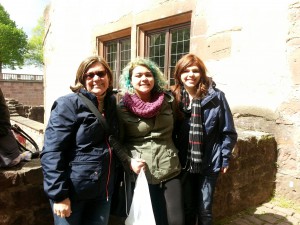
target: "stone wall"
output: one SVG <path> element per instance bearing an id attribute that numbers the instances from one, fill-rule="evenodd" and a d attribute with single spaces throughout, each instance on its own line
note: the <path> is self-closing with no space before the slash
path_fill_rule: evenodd
<path id="1" fill-rule="evenodd" d="M 16 81 L 14 80 L 10 81 L 4 80 L 0 80 L 0 86 L 5 98 L 14 99 L 20 103 L 20 104 L 33 106 L 37 106 L 44 105 L 44 92 L 43 81 Z"/>
<path id="2" fill-rule="evenodd" d="M 237 127 L 246 130 L 252 130 L 270 133 L 274 136 L 277 144 L 277 153 L 278 155 L 276 163 L 277 170 L 276 179 L 276 190 L 274 190 L 275 195 L 296 202 L 300 202 L 300 197 L 299 192 L 300 188 L 299 169 L 299 134 L 300 125 L 299 117 L 300 107 L 299 100 L 294 103 L 293 107 L 288 103 L 279 108 L 277 113 L 252 107 L 233 109 L 233 113 L 237 111 L 240 113 L 235 113 L 235 123 Z"/>
<path id="3" fill-rule="evenodd" d="M 275 188 L 276 161 L 277 157 L 277 147 L 274 137 L 266 133 L 246 131 L 239 131 L 239 138 L 236 146 L 234 150 L 233 157 L 230 163 L 230 169 L 227 174 L 221 175 L 218 181 L 214 202 L 214 216 L 219 219 L 234 214 L 250 207 L 257 206 L 262 203 L 268 201 L 271 197 Z M 0 209 L 0 225 L 15 225 L 19 224 L 26 225 L 53 225 L 52 214 L 49 205 L 42 188 L 42 173 L 39 160 L 36 159 L 28 163 L 22 164 L 14 168 L 6 170 L 0 170 Z M 112 219 L 110 225 L 117 225 L 117 221 L 112 222 Z"/>
<path id="4" fill-rule="evenodd" d="M 20 116 L 42 123 L 44 123 L 44 107 L 42 106 L 32 106 L 20 104 L 17 100 L 13 99 L 10 99 L 6 98 L 6 102 L 10 112 L 11 117 L 14 116 Z"/>
<path id="5" fill-rule="evenodd" d="M 53 221 L 50 208 L 49 203 L 43 191 L 42 182 L 42 173 L 39 160 L 35 159 L 27 163 L 22 163 L 18 166 L 7 170 L 0 170 L 0 187 L 1 185 L 0 194 L 0 224 L 3 225 L 42 225 L 53 224 Z"/>
<path id="6" fill-rule="evenodd" d="M 273 136 L 267 133 L 250 131 L 238 132 L 239 136 L 238 141 L 234 150 L 232 159 L 231 159 L 228 173 L 220 175 L 217 186 L 214 201 L 214 216 L 217 218 L 223 218 L 237 213 L 243 210 L 260 205 L 261 204 L 268 201 L 273 195 L 275 188 L 275 183 L 277 168 L 276 169 L 277 153 L 277 145 Z"/>
<path id="7" fill-rule="evenodd" d="M 16 110 L 19 115 L 32 120 L 37 121 L 41 123 L 44 123 L 44 107 L 42 106 L 32 106 L 24 105 L 20 105 L 16 107 Z"/>

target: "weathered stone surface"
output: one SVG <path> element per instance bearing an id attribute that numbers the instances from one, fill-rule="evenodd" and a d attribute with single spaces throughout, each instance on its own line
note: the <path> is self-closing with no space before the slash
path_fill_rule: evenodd
<path id="1" fill-rule="evenodd" d="M 214 216 L 218 218 L 235 214 L 243 209 L 246 209 L 260 204 L 269 200 L 273 193 L 275 188 L 275 177 L 277 169 L 275 163 L 277 159 L 277 146 L 274 137 L 266 133 L 261 132 L 239 131 L 239 139 L 233 153 L 232 159 L 230 163 L 230 168 L 227 174 L 220 174 L 216 189 L 214 201 Z"/>
<path id="2" fill-rule="evenodd" d="M 49 203 L 44 193 L 42 183 L 41 169 L 39 159 L 35 159 L 27 163 L 21 163 L 17 166 L 7 169 L 0 169 L 0 183 L 1 187 L 0 192 L 0 225 L 10 225 L 14 224 L 18 225 L 20 224 L 24 225 L 49 224 L 53 224 L 53 221 L 50 208 Z"/>
<path id="3" fill-rule="evenodd" d="M 250 108 L 247 113 L 242 109 L 233 109 L 234 112 L 238 110 L 239 114 L 235 114 L 235 125 L 241 129 L 249 130 L 250 133 L 255 131 L 271 133 L 273 135 L 276 141 L 275 145 L 276 151 L 265 154 L 263 158 L 256 155 L 254 155 L 251 161 L 241 159 L 240 161 L 232 163 L 232 166 L 241 169 L 246 163 L 256 164 L 259 159 L 262 162 L 271 160 L 275 157 L 277 158 L 276 163 L 277 171 L 275 183 L 276 183 L 276 189 L 275 194 L 282 197 L 296 202 L 300 200 L 299 192 L 300 188 L 299 171 L 299 162 L 300 146 L 299 142 L 300 136 L 300 113 L 299 115 L 300 105 L 299 90 L 298 93 L 293 93 L 293 97 L 289 102 L 285 102 L 281 107 L 277 109 L 277 113 L 271 113 L 265 110 L 256 108 Z M 242 141 L 236 149 L 237 151 L 241 148 L 247 145 L 247 143 Z M 261 151 L 265 151 L 269 148 L 259 147 Z M 292 183 L 294 187 L 289 187 L 290 183 Z M 242 156 L 247 153 L 238 153 Z M 238 135 L 242 139 L 242 133 Z M 265 145 L 268 142 L 261 142 Z M 245 151 L 251 151 L 250 149 Z"/>

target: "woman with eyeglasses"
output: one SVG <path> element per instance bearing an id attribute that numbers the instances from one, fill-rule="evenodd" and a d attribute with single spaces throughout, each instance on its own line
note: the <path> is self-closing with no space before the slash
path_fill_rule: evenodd
<path id="1" fill-rule="evenodd" d="M 114 135 L 118 136 L 118 128 L 116 110 L 116 100 L 112 90 L 113 78 L 111 70 L 105 60 L 97 56 L 93 56 L 87 58 L 80 64 L 76 74 L 75 85 L 70 87 L 73 93 L 58 98 L 54 103 L 51 109 L 51 114 L 45 132 L 44 144 L 41 155 L 41 162 L 44 178 L 44 190 L 50 200 L 51 207 L 53 211 L 55 225 L 104 225 L 108 224 L 115 172 L 115 161 L 105 133 L 104 129 L 95 115 L 91 111 L 80 96 L 81 94 L 90 100 L 103 116 Z"/>
<path id="2" fill-rule="evenodd" d="M 199 225 L 212 225 L 212 209 L 213 197 L 218 176 L 221 173 L 226 173 L 228 169 L 231 153 L 237 140 L 237 136 L 230 108 L 223 92 L 215 87 L 215 83 L 206 75 L 206 68 L 202 60 L 193 54 L 186 54 L 177 63 L 175 69 L 174 76 L 176 83 L 173 91 L 177 102 L 177 120 L 174 131 L 174 140 L 178 149 L 181 162 L 183 168 L 182 173 L 183 194 L 186 225 L 195 225 L 197 220 Z"/>
<path id="3" fill-rule="evenodd" d="M 153 62 L 147 59 L 137 58 L 129 63 L 123 70 L 120 80 L 120 85 L 124 94 L 118 106 L 118 114 L 120 122 L 120 136 L 123 141 L 124 146 L 128 149 L 127 156 L 120 160 L 127 161 L 130 168 L 135 174 L 139 174 L 142 168 L 145 172 L 146 176 L 149 185 L 149 189 L 156 225 L 183 225 L 183 216 L 181 192 L 181 186 L 179 176 L 181 169 L 177 150 L 172 140 L 173 123 L 174 119 L 173 110 L 174 99 L 171 93 L 166 90 L 166 82 L 158 66 Z"/>

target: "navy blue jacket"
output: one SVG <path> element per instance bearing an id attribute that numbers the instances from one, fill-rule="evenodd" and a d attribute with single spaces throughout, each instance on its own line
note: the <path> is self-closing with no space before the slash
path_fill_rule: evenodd
<path id="1" fill-rule="evenodd" d="M 234 124 L 233 117 L 224 93 L 218 89 L 213 87 L 210 87 L 207 95 L 201 101 L 202 119 L 204 136 L 203 151 L 203 173 L 205 174 L 216 173 L 220 171 L 221 167 L 228 167 L 230 157 L 237 140 L 237 133 Z M 179 151 L 179 155 L 183 169 L 186 165 L 187 151 L 189 140 L 190 118 L 190 114 L 184 113 L 184 119 L 176 122 L 174 133 L 174 142 Z"/>
<path id="2" fill-rule="evenodd" d="M 45 133 L 44 144 L 41 155 L 41 161 L 44 178 L 44 189 L 49 198 L 57 202 L 67 198 L 80 200 L 97 199 L 106 199 L 111 196 L 113 190 L 115 161 L 112 152 L 107 143 L 106 136 L 104 130 L 96 116 L 92 113 L 76 92 L 57 99 L 54 103 L 51 110 L 51 115 Z M 104 100 L 105 117 L 112 131 L 118 131 L 116 111 L 116 101 L 115 96 L 107 94 Z M 80 92 L 90 99 L 97 106 L 98 104 L 96 96 L 81 88 Z"/>

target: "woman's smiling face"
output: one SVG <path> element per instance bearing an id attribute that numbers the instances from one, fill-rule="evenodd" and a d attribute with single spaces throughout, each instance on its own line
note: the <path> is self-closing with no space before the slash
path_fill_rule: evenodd
<path id="1" fill-rule="evenodd" d="M 144 99 L 148 99 L 151 95 L 151 91 L 153 88 L 155 83 L 153 74 L 152 73 L 149 69 L 144 66 L 137 66 L 133 69 L 131 79 L 131 85 L 132 85 L 134 89 L 136 94 L 143 100 Z"/>
<path id="2" fill-rule="evenodd" d="M 85 77 L 85 84 L 87 91 L 88 91 L 94 94 L 98 97 L 104 94 L 107 90 L 109 86 L 109 78 L 107 74 L 107 72 L 104 66 L 100 63 L 96 62 L 90 67 L 84 75 Z"/>
<path id="3" fill-rule="evenodd" d="M 188 66 L 181 74 L 181 80 L 186 89 L 195 88 L 199 84 L 201 76 L 199 68 L 196 66 Z"/>

